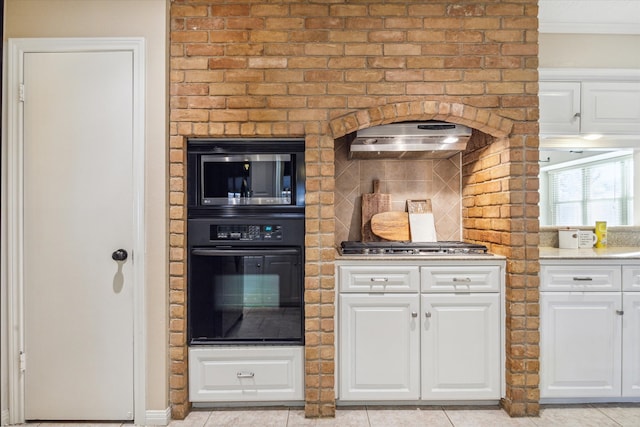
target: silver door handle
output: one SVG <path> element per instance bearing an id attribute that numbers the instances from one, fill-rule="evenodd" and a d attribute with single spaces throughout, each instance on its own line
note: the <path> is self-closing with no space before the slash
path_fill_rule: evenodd
<path id="1" fill-rule="evenodd" d="M 461 278 L 454 277 L 453 280 L 453 282 L 471 282 L 471 278 L 467 277 Z"/>
<path id="2" fill-rule="evenodd" d="M 254 372 L 237 372 L 237 378 L 254 378 L 255 374 Z"/>
<path id="3" fill-rule="evenodd" d="M 591 281 L 594 279 L 591 277 L 573 277 L 573 280 L 576 281 Z"/>
<path id="4" fill-rule="evenodd" d="M 426 313 L 425 311 L 425 317 L 427 318 L 431 318 L 432 316 L 431 312 L 427 311 Z"/>
<path id="5" fill-rule="evenodd" d="M 619 315 L 624 315 L 624 311 L 622 310 L 616 310 L 616 314 Z"/>
<path id="6" fill-rule="evenodd" d="M 413 312 L 412 311 L 411 316 L 414 318 L 418 317 L 418 313 L 417 312 Z"/>
<path id="7" fill-rule="evenodd" d="M 385 278 L 375 278 L 373 277 L 369 279 L 371 280 L 369 281 L 374 282 L 388 282 L 388 278 L 384 277 Z"/>

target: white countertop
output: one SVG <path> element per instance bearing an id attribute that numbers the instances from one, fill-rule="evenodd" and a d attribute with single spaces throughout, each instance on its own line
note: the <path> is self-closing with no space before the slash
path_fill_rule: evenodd
<path id="1" fill-rule="evenodd" d="M 551 247 L 539 247 L 539 255 L 540 259 L 613 259 L 617 258 L 622 259 L 640 259 L 640 247 L 618 247 L 596 248 L 568 249 L 562 249 Z"/>

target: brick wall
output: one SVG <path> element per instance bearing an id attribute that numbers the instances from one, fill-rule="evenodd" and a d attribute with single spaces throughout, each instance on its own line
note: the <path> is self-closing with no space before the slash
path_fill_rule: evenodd
<path id="1" fill-rule="evenodd" d="M 307 181 L 305 295 L 305 347 L 306 416 L 333 416 L 335 409 L 334 289 L 335 185 L 334 140 L 360 128 L 394 121 L 440 119 L 465 124 L 477 129 L 467 151 L 462 155 L 462 219 L 464 240 L 486 243 L 494 252 L 507 256 L 506 353 L 507 392 L 503 405 L 514 416 L 538 414 L 538 339 L 537 104 L 537 0 L 457 2 L 438 1 L 416 2 L 385 0 L 285 0 L 260 3 L 243 0 L 173 0 L 171 5 L 170 120 L 170 312 L 171 405 L 174 419 L 188 414 L 185 306 L 185 144 L 187 136 L 305 137 Z"/>

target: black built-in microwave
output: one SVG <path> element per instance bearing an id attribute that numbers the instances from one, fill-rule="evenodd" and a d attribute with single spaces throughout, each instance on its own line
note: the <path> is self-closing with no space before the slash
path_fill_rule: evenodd
<path id="1" fill-rule="evenodd" d="M 227 139 L 196 138 L 188 140 L 187 150 L 188 208 L 193 209 L 224 209 L 230 207 L 303 207 L 305 190 L 304 139 L 281 138 L 255 139 Z"/>

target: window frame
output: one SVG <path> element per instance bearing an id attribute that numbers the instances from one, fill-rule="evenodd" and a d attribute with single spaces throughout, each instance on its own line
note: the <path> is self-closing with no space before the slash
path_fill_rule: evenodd
<path id="1" fill-rule="evenodd" d="M 614 226 L 632 226 L 634 222 L 634 157 L 632 149 L 613 152 L 609 152 L 584 158 L 546 166 L 540 168 L 541 187 L 545 187 L 545 198 L 540 200 L 543 217 L 547 220 L 545 226 L 559 227 L 572 226 L 590 226 L 593 221 L 589 219 L 590 209 L 589 205 L 602 199 L 589 198 L 590 190 L 589 184 L 593 182 L 584 176 L 600 165 L 623 162 L 627 163 L 628 167 L 622 168 L 621 182 L 622 186 L 622 195 L 614 200 L 619 206 L 619 214 L 618 219 L 619 223 L 609 220 L 610 224 Z M 580 223 L 559 224 L 557 220 L 557 208 L 558 202 L 554 199 L 557 193 L 554 189 L 554 182 L 553 175 L 563 171 L 580 171 L 583 186 L 580 199 L 572 202 L 579 203 L 581 208 L 580 217 Z"/>

